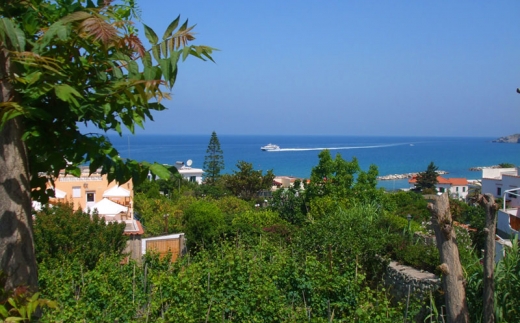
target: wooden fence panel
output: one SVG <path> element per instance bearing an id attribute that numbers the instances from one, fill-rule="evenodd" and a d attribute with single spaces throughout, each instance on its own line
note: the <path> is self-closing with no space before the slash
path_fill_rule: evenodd
<path id="1" fill-rule="evenodd" d="M 156 240 L 151 240 L 146 242 L 146 248 L 147 252 L 152 251 L 156 252 L 160 255 L 161 259 L 166 256 L 170 251 L 171 255 L 171 262 L 175 262 L 179 255 L 181 250 L 181 241 L 178 237 L 174 239 Z"/>

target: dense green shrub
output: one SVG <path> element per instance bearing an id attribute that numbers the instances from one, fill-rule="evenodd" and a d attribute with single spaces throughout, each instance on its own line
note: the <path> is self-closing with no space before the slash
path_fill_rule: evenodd
<path id="1" fill-rule="evenodd" d="M 72 203 L 68 204 L 61 204 L 45 208 L 36 214 L 33 231 L 35 243 L 36 256 L 39 263 L 51 261 L 62 261 L 75 259 L 87 269 L 93 269 L 102 255 L 120 255 L 126 247 L 127 237 L 123 235 L 125 225 L 116 223 L 106 224 L 105 220 L 95 215 L 91 216 L 79 210 L 74 212 Z"/>
<path id="2" fill-rule="evenodd" d="M 42 297 L 56 301 L 58 305 L 58 309 L 46 309 L 42 318 L 41 322 L 116 322 L 132 322 L 135 318 L 143 315 L 143 309 L 146 305 L 149 296 L 146 292 L 144 284 L 144 270 L 133 262 L 122 266 L 120 257 L 101 257 L 95 268 L 86 268 L 76 260 L 65 260 L 61 263 L 39 263 L 39 280 Z"/>
<path id="3" fill-rule="evenodd" d="M 427 208 L 428 201 L 420 194 L 416 192 L 412 191 L 397 191 L 386 195 L 393 205 L 395 202 L 395 214 L 405 218 L 409 213 L 414 220 L 420 222 L 429 220 L 431 215 Z"/>
<path id="4" fill-rule="evenodd" d="M 188 248 L 200 249 L 204 246 L 208 247 L 219 239 L 227 230 L 227 226 L 223 212 L 218 207 L 216 204 L 210 201 L 202 200 L 198 200 L 190 205 L 184 212 L 183 217 L 183 223 L 187 241 Z"/>

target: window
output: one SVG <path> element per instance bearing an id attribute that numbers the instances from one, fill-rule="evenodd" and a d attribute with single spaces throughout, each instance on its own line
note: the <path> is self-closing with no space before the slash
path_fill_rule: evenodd
<path id="1" fill-rule="evenodd" d="M 80 186 L 76 186 L 72 188 L 72 196 L 73 198 L 77 198 L 81 197 L 81 188 Z"/>
<path id="2" fill-rule="evenodd" d="M 88 202 L 95 202 L 95 192 L 88 192 L 86 193 L 87 201 Z"/>
<path id="3" fill-rule="evenodd" d="M 189 181 L 192 182 L 196 182 L 196 176 L 190 176 Z"/>
<path id="4" fill-rule="evenodd" d="M 444 193 L 445 192 L 445 188 L 442 187 L 439 189 L 441 193 Z"/>
<path id="5" fill-rule="evenodd" d="M 466 192 L 466 187 L 463 187 L 462 190 L 464 192 Z"/>
<path id="6" fill-rule="evenodd" d="M 501 196 L 502 194 L 502 192 L 501 187 L 497 187 L 497 196 Z"/>
<path id="7" fill-rule="evenodd" d="M 456 192 L 459 192 L 459 187 L 456 187 Z"/>

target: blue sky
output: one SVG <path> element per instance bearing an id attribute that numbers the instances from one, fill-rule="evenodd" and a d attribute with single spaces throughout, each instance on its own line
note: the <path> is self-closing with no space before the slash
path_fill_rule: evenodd
<path id="1" fill-rule="evenodd" d="M 180 65 L 177 83 L 172 92 L 173 100 L 166 102 L 167 111 L 156 113 L 154 122 L 149 122 L 137 133 L 154 134 L 233 134 L 275 134 L 427 136 L 501 136 L 520 132 L 520 95 L 515 91 L 520 85 L 520 1 L 426 1 L 267 0 L 259 1 L 235 0 L 141 1 L 142 20 L 160 35 L 178 14 L 192 24 L 197 24 L 195 44 L 205 44 L 221 50 L 214 53 L 215 64 L 191 58 Z"/>

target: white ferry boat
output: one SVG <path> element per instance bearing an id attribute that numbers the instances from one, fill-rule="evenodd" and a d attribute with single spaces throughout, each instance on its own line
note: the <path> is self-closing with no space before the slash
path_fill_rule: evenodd
<path id="1" fill-rule="evenodd" d="M 261 147 L 261 150 L 266 151 L 271 151 L 280 150 L 280 147 L 277 145 L 271 144 L 271 143 L 265 146 Z"/>

